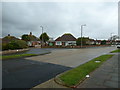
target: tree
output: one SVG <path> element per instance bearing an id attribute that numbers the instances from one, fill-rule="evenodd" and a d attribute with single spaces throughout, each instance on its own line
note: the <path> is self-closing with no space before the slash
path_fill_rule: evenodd
<path id="1" fill-rule="evenodd" d="M 27 48 L 27 43 L 25 41 L 21 40 L 13 40 L 8 43 L 2 43 L 2 50 L 8 50 L 11 49 L 9 50 L 20 49 Z"/>
<path id="2" fill-rule="evenodd" d="M 113 41 L 111 40 L 115 41 L 116 39 L 120 39 L 120 37 L 116 35 L 114 35 L 108 39 L 110 40 Z"/>
<path id="3" fill-rule="evenodd" d="M 30 41 L 30 38 L 28 34 L 23 34 L 25 35 L 22 35 L 21 39 L 22 37 L 22 40 L 26 41 Z"/>
<path id="4" fill-rule="evenodd" d="M 102 40 L 101 43 L 101 45 L 106 45 L 106 40 Z"/>
<path id="5" fill-rule="evenodd" d="M 44 39 L 43 40 L 43 42 L 47 43 L 45 42 L 49 40 L 49 35 L 48 37 L 47 33 L 44 33 L 40 35 L 40 40 Z"/>
<path id="6" fill-rule="evenodd" d="M 82 45 L 87 45 L 87 41 L 89 41 L 89 38 L 82 37 Z M 76 43 L 77 45 L 81 45 L 81 37 L 77 39 Z"/>

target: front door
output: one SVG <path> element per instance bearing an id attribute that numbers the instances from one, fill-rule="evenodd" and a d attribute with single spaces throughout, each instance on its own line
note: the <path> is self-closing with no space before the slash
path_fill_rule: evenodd
<path id="1" fill-rule="evenodd" d="M 62 45 L 65 46 L 65 42 L 62 42 Z"/>

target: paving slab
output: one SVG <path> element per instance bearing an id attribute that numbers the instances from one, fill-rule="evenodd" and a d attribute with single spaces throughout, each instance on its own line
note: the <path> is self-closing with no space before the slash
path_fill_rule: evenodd
<path id="1" fill-rule="evenodd" d="M 62 86 L 58 84 L 53 80 L 55 79 L 51 79 L 41 84 L 34 87 L 32 88 L 68 88 L 66 87 Z"/>
<path id="2" fill-rule="evenodd" d="M 78 87 L 79 88 L 118 88 L 118 83 L 119 85 L 118 78 L 118 58 L 119 54 L 115 54 L 114 56 L 105 62 L 97 69 L 92 73 L 90 74 L 90 78 L 89 78 L 84 81 L 83 80 L 83 84 L 82 82 Z"/>

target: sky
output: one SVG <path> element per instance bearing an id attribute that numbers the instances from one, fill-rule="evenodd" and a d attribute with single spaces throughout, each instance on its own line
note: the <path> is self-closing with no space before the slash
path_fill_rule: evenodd
<path id="1" fill-rule="evenodd" d="M 9 34 L 13 36 L 20 37 L 24 34 L 29 34 L 30 32 L 37 37 L 38 37 L 41 35 L 42 31 L 40 26 L 43 26 L 43 30 L 51 37 L 55 39 L 65 33 L 70 33 L 76 37 L 76 38 L 81 37 L 81 25 L 85 24 L 87 25 L 83 27 L 83 36 L 85 37 L 89 37 L 95 39 L 107 39 L 112 35 L 118 34 L 118 3 L 116 2 L 3 2 L 2 5 L 2 37 L 6 36 Z"/>

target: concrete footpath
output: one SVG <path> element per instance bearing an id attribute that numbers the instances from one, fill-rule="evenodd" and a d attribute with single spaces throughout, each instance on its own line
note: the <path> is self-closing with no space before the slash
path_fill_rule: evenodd
<path id="1" fill-rule="evenodd" d="M 119 69 L 118 64 L 119 64 L 118 61 L 120 58 L 119 59 L 120 53 L 116 53 L 114 56 L 102 64 L 100 67 L 90 74 L 90 77 L 88 78 L 80 84 L 77 88 L 119 88 L 118 85 L 118 84 L 120 81 L 118 78 L 120 77 L 119 75 L 118 77 L 118 67 Z M 52 79 L 48 80 L 48 81 L 36 86 L 37 87 L 32 87 L 35 88 L 68 88 L 63 86 L 57 84 L 57 83 L 54 82 L 54 79 Z"/>
<path id="2" fill-rule="evenodd" d="M 97 69 L 92 73 L 90 74 L 90 78 L 88 78 L 82 83 L 77 87 L 80 88 L 118 88 L 118 84 L 120 81 L 120 79 L 117 78 L 120 78 L 120 77 L 118 73 L 119 68 L 118 65 L 119 64 L 118 61 L 120 58 L 119 59 L 120 53 L 116 53 L 113 57 L 105 62 Z"/>

